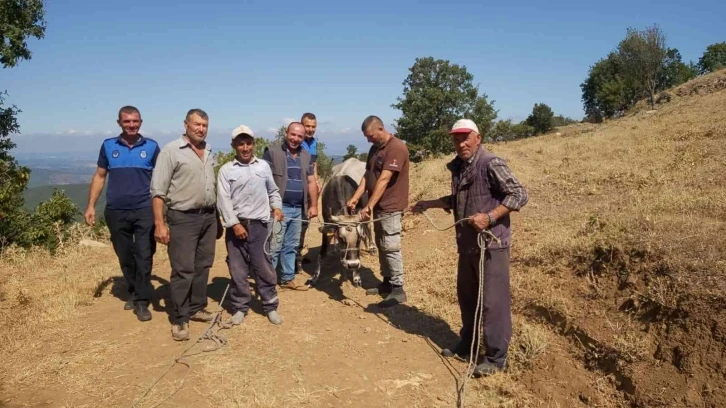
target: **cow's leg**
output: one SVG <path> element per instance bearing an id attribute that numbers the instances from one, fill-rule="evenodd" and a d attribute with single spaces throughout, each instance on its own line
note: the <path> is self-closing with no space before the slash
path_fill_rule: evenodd
<path id="1" fill-rule="evenodd" d="M 316 285 L 319 279 L 321 271 L 321 266 L 323 261 L 327 255 L 327 251 L 330 239 L 325 231 L 323 231 L 322 236 L 322 242 L 320 251 L 318 255 L 316 267 L 310 279 L 308 280 L 307 285 L 311 287 Z"/>

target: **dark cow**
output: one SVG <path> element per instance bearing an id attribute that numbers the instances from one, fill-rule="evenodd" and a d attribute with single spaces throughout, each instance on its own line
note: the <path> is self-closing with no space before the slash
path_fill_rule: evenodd
<path id="1" fill-rule="evenodd" d="M 322 189 L 322 213 L 324 222 L 338 224 L 334 225 L 325 224 L 319 229 L 322 233 L 322 244 L 319 254 L 316 268 L 308 284 L 313 287 L 319 279 L 322 261 L 327 255 L 328 248 L 332 241 L 337 241 L 342 267 L 346 270 L 352 271 L 352 281 L 355 286 L 360 286 L 361 281 L 359 273 L 361 244 L 365 244 L 366 250 L 371 251 L 375 249 L 372 244 L 370 223 L 360 223 L 357 212 L 366 206 L 368 197 L 366 192 L 359 202 L 355 211 L 351 214 L 347 207 L 347 202 L 354 194 L 360 181 L 365 173 L 365 163 L 355 158 L 351 158 L 333 167 L 331 176 Z"/>

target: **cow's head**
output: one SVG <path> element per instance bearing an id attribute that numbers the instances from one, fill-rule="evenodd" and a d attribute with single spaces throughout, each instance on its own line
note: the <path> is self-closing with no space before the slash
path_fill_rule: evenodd
<path id="1" fill-rule="evenodd" d="M 362 224 L 360 224 L 358 215 L 340 215 L 331 217 L 331 221 L 339 226 L 333 227 L 334 231 L 334 235 L 337 240 L 341 254 L 341 262 L 344 268 L 352 270 L 357 270 L 360 266 L 360 252 L 361 242 L 364 236 L 364 232 Z"/>

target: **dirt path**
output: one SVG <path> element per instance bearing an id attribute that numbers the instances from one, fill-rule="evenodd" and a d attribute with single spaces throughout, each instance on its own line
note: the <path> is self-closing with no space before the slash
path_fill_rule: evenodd
<path id="1" fill-rule="evenodd" d="M 422 316 L 415 307 L 403 306 L 385 311 L 374 305 L 380 298 L 368 296 L 348 283 L 340 284 L 338 275 L 331 278 L 331 273 L 338 265 L 334 258 L 324 264 L 324 279 L 319 288 L 304 292 L 280 291 L 280 312 L 285 322 L 279 327 L 271 325 L 259 311 L 256 301 L 244 324 L 219 333 L 228 339 L 227 347 L 209 353 L 202 352 L 210 343 L 195 346 L 186 360 L 190 368 L 178 363 L 138 406 L 150 407 L 162 402 L 184 381 L 181 389 L 160 406 L 299 406 L 332 407 L 405 406 L 409 407 L 454 406 L 456 401 L 456 379 L 463 363 L 447 366 L 438 355 L 438 349 L 430 340 L 393 326 L 390 322 L 413 321 Z M 123 290 L 120 284 L 108 289 L 89 307 L 81 308 L 75 317 L 52 330 L 45 330 L 26 349 L 29 364 L 13 374 L 14 389 L 5 390 L 0 406 L 131 406 L 190 343 L 172 341 L 165 308 L 169 275 L 168 259 L 162 249 L 155 258 L 155 302 L 152 322 L 139 323 L 132 312 L 123 310 L 123 302 L 113 294 Z M 226 252 L 220 239 L 208 287 L 209 309 L 215 311 L 229 279 L 224 259 Z M 191 339 L 196 339 L 206 328 L 208 324 L 191 322 Z M 364 272 L 364 284 L 373 285 L 373 271 Z M 377 260 L 367 256 L 363 265 L 374 267 Z M 310 233 L 314 256 L 317 234 Z"/>

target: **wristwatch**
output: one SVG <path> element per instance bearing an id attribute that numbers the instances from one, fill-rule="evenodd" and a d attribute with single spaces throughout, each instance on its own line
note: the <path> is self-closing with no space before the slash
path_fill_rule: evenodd
<path id="1" fill-rule="evenodd" d="M 489 224 L 489 226 L 492 226 L 496 224 L 496 220 L 493 216 L 491 212 L 489 212 L 487 213 Z"/>

